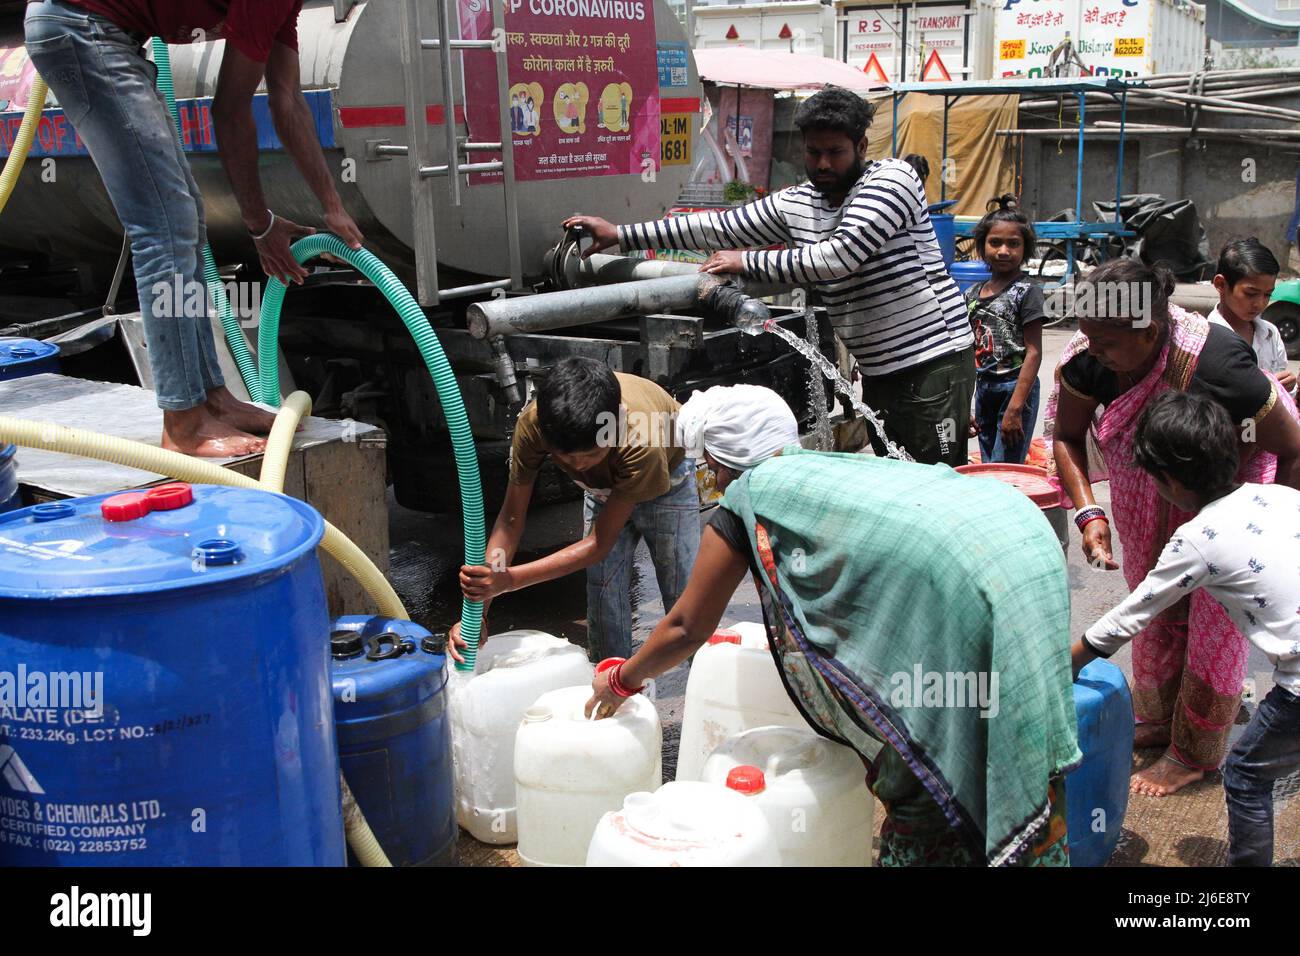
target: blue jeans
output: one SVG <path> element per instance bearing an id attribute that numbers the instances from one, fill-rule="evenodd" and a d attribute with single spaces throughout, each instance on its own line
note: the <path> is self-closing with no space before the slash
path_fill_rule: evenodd
<path id="1" fill-rule="evenodd" d="M 1018 375 L 1008 374 L 1004 376 L 982 375 L 977 376 L 975 399 L 975 416 L 978 424 L 981 460 L 986 463 L 1024 463 L 1032 437 L 1037 415 L 1040 393 L 1040 382 L 1035 380 L 1026 399 L 1021 415 L 1024 432 L 1023 442 L 1013 445 L 1006 445 L 1001 432 L 1001 423 L 1016 387 Z"/>
<path id="2" fill-rule="evenodd" d="M 24 25 L 27 52 L 91 155 L 129 240 L 157 402 L 164 410 L 184 410 L 203 403 L 207 391 L 223 384 L 208 313 L 206 292 L 196 299 L 192 290 L 203 287 L 202 249 L 206 241 L 203 204 L 161 93 L 155 89 L 156 68 L 142 53 L 143 38 L 63 0 L 45 0 L 27 6 Z"/>
<path id="3" fill-rule="evenodd" d="M 632 633 L 630 574 L 638 541 L 644 537 L 649 550 L 666 612 L 675 604 L 685 587 L 698 552 L 701 533 L 699 518 L 699 498 L 694 475 L 694 463 L 688 458 L 671 474 L 676 486 L 658 498 L 636 505 L 610 553 L 601 561 L 587 568 L 588 653 L 594 662 L 613 656 L 630 657 Z M 584 534 L 589 534 L 604 504 L 589 493 L 584 496 Z"/>
<path id="4" fill-rule="evenodd" d="M 1260 703 L 1256 713 L 1225 762 L 1223 774 L 1228 814 L 1229 841 L 1228 862 L 1230 866 L 1271 866 L 1273 861 L 1274 833 L 1273 787 L 1275 782 L 1300 768 L 1300 698 L 1277 685 Z"/>

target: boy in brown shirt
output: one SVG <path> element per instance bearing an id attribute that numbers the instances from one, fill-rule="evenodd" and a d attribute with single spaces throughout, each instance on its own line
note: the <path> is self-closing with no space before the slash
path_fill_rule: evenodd
<path id="1" fill-rule="evenodd" d="M 675 440 L 678 403 L 658 385 L 636 376 L 614 372 L 594 359 L 568 358 L 558 364 L 540 388 L 536 401 L 522 412 L 513 434 L 509 490 L 486 547 L 488 566 L 462 566 L 460 580 L 466 598 L 483 601 L 485 617 L 494 596 L 586 569 L 588 602 L 588 651 L 593 660 L 631 656 L 630 572 L 637 543 L 643 537 L 649 548 L 666 611 L 674 604 L 684 588 L 695 560 L 700 538 L 698 493 L 693 479 L 693 464 Z M 511 564 L 525 528 L 527 511 L 536 478 L 547 455 L 584 490 L 584 539 L 543 558 L 517 566 Z M 459 643 L 459 627 L 453 629 L 454 645 Z"/>

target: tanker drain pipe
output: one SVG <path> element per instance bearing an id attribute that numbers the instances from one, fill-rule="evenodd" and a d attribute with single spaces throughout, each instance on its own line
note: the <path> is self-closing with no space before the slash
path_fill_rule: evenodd
<path id="1" fill-rule="evenodd" d="M 761 312 L 766 320 L 768 310 L 764 304 L 752 298 L 750 288 L 736 280 L 724 280 L 711 274 L 694 271 L 689 274 L 533 295 L 488 300 L 472 304 L 467 311 L 469 329 L 474 338 L 492 340 L 500 336 L 532 333 L 629 317 L 700 307 L 714 311 L 733 323 L 738 319 L 748 320 Z M 733 292 L 722 294 L 720 287 L 729 287 Z"/>

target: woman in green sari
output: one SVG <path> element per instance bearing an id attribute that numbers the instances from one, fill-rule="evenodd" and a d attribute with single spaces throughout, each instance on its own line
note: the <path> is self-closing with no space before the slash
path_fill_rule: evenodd
<path id="1" fill-rule="evenodd" d="M 805 452 L 798 448 L 795 418 L 776 393 L 753 386 L 733 386 L 696 394 L 681 411 L 679 434 L 686 447 L 701 450 L 726 495 L 705 530 L 692 575 L 681 597 L 632 659 L 597 674 L 587 712 L 605 718 L 646 682 L 688 658 L 710 637 L 746 573 L 755 577 L 771 646 L 787 691 L 814 730 L 855 750 L 868 766 L 868 783 L 885 807 L 880 865 L 1067 865 L 1063 775 L 1079 762 L 1071 681 L 1068 590 L 1060 546 L 1046 521 L 1026 497 L 998 481 L 960 476 L 948 468 L 855 455 Z"/>

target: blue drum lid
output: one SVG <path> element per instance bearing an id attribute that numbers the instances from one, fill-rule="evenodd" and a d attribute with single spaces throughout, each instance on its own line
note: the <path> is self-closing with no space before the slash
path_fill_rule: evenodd
<path id="1" fill-rule="evenodd" d="M 6 464 L 13 458 L 17 451 L 17 446 L 11 444 L 9 445 L 0 445 L 0 467 Z"/>
<path id="2" fill-rule="evenodd" d="M 316 547 L 324 532 L 324 521 L 314 508 L 293 498 L 254 489 L 193 485 L 193 502 L 171 510 L 155 510 L 131 520 L 107 521 L 101 512 L 101 503 L 114 496 L 104 495 L 27 508 L 0 515 L 0 598 L 43 599 L 131 594 L 201 587 L 277 571 Z"/>
<path id="3" fill-rule="evenodd" d="M 385 716 L 419 704 L 442 690 L 447 681 L 444 637 L 438 637 L 414 622 L 376 616 L 349 615 L 335 619 L 332 625 L 332 676 L 338 722 L 350 722 Z"/>
<path id="4" fill-rule="evenodd" d="M 0 339 L 0 369 L 50 359 L 58 356 L 60 351 L 59 346 L 27 338 L 5 337 Z"/>

